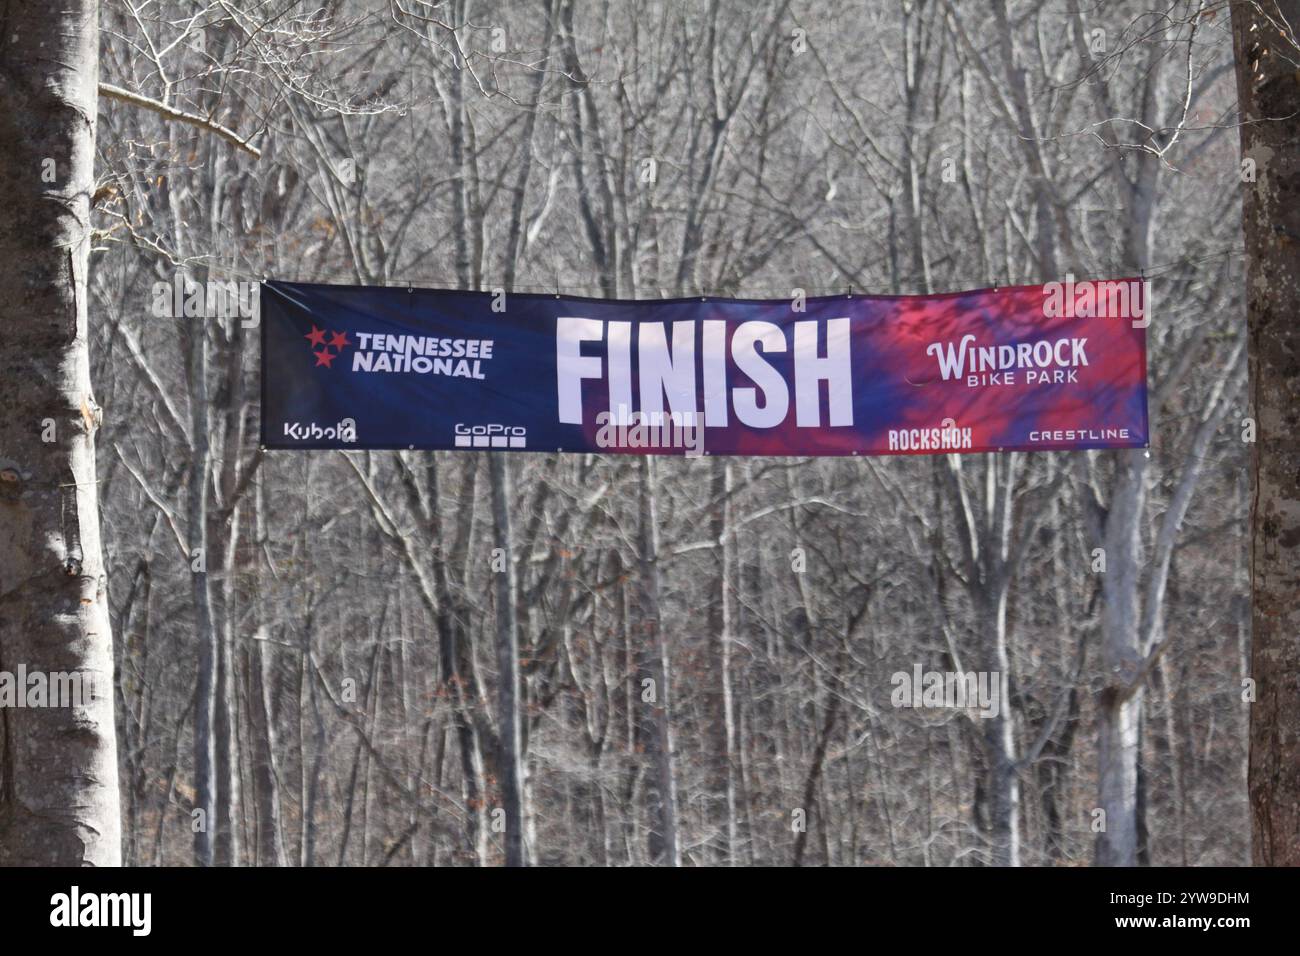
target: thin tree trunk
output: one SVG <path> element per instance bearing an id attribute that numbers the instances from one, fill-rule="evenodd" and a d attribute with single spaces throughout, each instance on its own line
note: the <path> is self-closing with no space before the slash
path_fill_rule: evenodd
<path id="1" fill-rule="evenodd" d="M 996 866 L 1020 866 L 1020 787 L 1009 699 L 1009 657 L 1007 648 L 1006 587 L 998 581 L 990 581 L 979 607 L 979 627 L 984 646 L 985 669 L 1000 682 L 997 714 L 981 720 L 989 775 L 989 816 L 992 863 Z"/>
<path id="2" fill-rule="evenodd" d="M 433 609 L 438 639 L 440 692 L 450 701 L 459 750 L 467 830 L 466 841 L 476 864 L 481 865 L 485 858 L 484 849 L 485 831 L 479 756 L 473 727 L 468 714 L 467 674 L 463 672 L 461 662 L 468 636 L 464 625 L 469 616 L 459 595 L 453 592 L 451 567 L 464 567 L 467 543 L 471 538 L 479 456 L 468 456 L 462 468 L 460 487 L 462 500 L 452 546 L 435 555 L 433 571 L 438 605 Z M 428 470 L 429 497 L 434 503 L 440 500 L 437 461 L 431 458 Z M 433 530 L 434 540 L 443 541 L 444 522 L 436 507 L 433 512 L 435 524 Z"/>
<path id="3" fill-rule="evenodd" d="M 514 565 L 512 555 L 513 544 L 509 510 L 510 496 L 508 464 L 504 453 L 489 453 L 489 470 L 495 533 L 495 547 L 503 551 L 503 570 L 495 573 L 496 623 L 496 652 L 498 668 L 499 750 L 498 758 L 506 829 L 505 836 L 506 866 L 525 866 L 522 776 L 522 763 L 520 749 L 520 689 L 518 639 L 515 612 Z"/>
<path id="4" fill-rule="evenodd" d="M 649 456 L 640 458 L 639 519 L 639 553 L 640 591 L 639 611 L 641 627 L 638 670 L 645 729 L 645 752 L 651 764 L 652 776 L 646 788 L 650 827 L 647 849 L 651 863 L 675 866 L 680 864 L 677 830 L 676 797 L 671 743 L 667 652 L 662 632 L 659 603 L 659 575 L 653 463 Z M 647 690 L 652 692 L 651 700 L 645 697 Z"/>
<path id="5" fill-rule="evenodd" d="M 305 683 L 307 701 L 301 701 L 302 713 L 306 717 L 308 700 L 310 704 L 310 715 L 314 732 L 311 747 L 310 765 L 308 761 L 306 739 L 301 741 L 303 774 L 302 823 L 303 831 L 301 865 L 307 868 L 316 864 L 317 827 L 316 818 L 321 786 L 321 776 L 326 734 L 312 662 L 315 623 L 314 596 L 309 594 L 302 635 L 300 680 Z"/>
<path id="6" fill-rule="evenodd" d="M 210 588 L 206 565 L 209 558 L 207 535 L 207 483 L 210 455 L 207 415 L 207 331 L 200 322 L 190 330 L 189 363 L 192 443 L 188 487 L 187 516 L 191 565 L 192 600 L 194 604 L 198 667 L 198 691 L 194 731 L 195 786 L 195 809 L 202 814 L 194 824 L 194 852 L 197 865 L 210 867 L 215 861 L 214 831 L 217 825 L 216 745 L 218 641 L 212 614 Z"/>
<path id="7" fill-rule="evenodd" d="M 222 866 L 238 866 L 241 862 L 241 788 L 238 729 L 238 681 L 235 669 L 234 636 L 232 622 L 234 593 L 231 585 L 233 566 L 222 553 L 223 564 L 221 613 L 222 623 L 218 631 L 219 646 L 214 733 L 214 749 L 216 756 L 218 795 L 217 811 L 218 815 L 214 846 L 215 863 Z"/>
<path id="8" fill-rule="evenodd" d="M 734 621 L 732 585 L 735 562 L 735 543 L 731 533 L 731 507 L 732 481 L 731 464 L 723 458 L 714 458 L 712 495 L 718 503 L 711 529 L 714 539 L 720 542 L 719 589 L 713 630 L 717 635 L 717 706 L 720 711 L 715 729 L 718 737 L 718 785 L 725 795 L 722 807 L 726 837 L 724 863 L 734 866 L 738 840 L 737 831 L 735 771 L 734 755 L 736 739 L 735 732 L 731 664 L 732 629 Z"/>
<path id="9" fill-rule="evenodd" d="M 94 0 L 68 0 L 59 4 L 11 4 L 6 8 L 0 68 L 0 183 L 7 203 L 0 233 L 0 366 L 0 584 L 0 668 L 81 675 L 84 699 L 76 706 L 0 710 L 0 865 L 120 865 L 121 831 L 113 705 L 113 657 L 99 525 L 94 438 L 100 415 L 91 394 L 88 345 L 87 282 L 98 68 L 98 3 Z M 53 441 L 43 441 L 43 432 L 53 425 Z"/>
<path id="10" fill-rule="evenodd" d="M 1133 866 L 1137 864 L 1137 770 L 1142 688 L 1132 686 L 1140 668 L 1139 629 L 1140 610 L 1138 593 L 1141 556 L 1140 523 L 1145 495 L 1145 460 L 1140 450 L 1116 454 L 1116 467 L 1119 471 L 1106 524 L 1105 552 L 1108 568 L 1103 578 L 1102 639 L 1102 663 L 1107 682 L 1100 697 L 1098 742 L 1099 808 L 1105 813 L 1095 846 L 1095 862 L 1102 866 Z"/>
<path id="11" fill-rule="evenodd" d="M 280 785 L 276 765 L 279 746 L 274 722 L 273 693 L 274 670 L 270 641 L 259 639 L 251 642 L 248 655 L 250 713 L 249 717 L 253 754 L 253 789 L 257 820 L 255 862 L 259 866 L 287 866 L 287 860 L 282 837 Z M 256 555 L 258 544 L 268 533 L 263 484 L 259 479 L 254 490 L 254 522 L 250 560 L 254 585 L 253 607 L 255 630 L 260 639 L 268 636 L 261 623 L 263 603 L 258 574 L 261 567 Z"/>
<path id="12" fill-rule="evenodd" d="M 256 865 L 284 867 L 287 863 L 281 833 L 281 806 L 278 777 L 276 770 L 277 738 L 273 722 L 271 699 L 272 664 L 267 640 L 254 641 L 249 653 L 251 720 L 254 742 L 254 764 L 253 771 L 257 821 L 257 836 Z"/>
<path id="13" fill-rule="evenodd" d="M 823 725 L 810 765 L 803 792 L 802 807 L 805 813 L 805 826 L 796 833 L 792 865 L 796 867 L 802 866 L 806 846 L 807 829 L 811 824 L 817 786 L 823 771 L 826 754 L 838 714 L 841 699 L 840 695 L 831 695 Z M 822 823 L 823 832 L 828 828 Z"/>

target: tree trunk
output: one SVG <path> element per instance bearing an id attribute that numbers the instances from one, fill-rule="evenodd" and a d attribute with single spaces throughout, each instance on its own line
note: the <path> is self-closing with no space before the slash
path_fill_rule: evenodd
<path id="1" fill-rule="evenodd" d="M 215 832 L 217 825 L 217 785 L 216 746 L 218 639 L 212 614 L 211 590 L 206 567 L 209 558 L 207 535 L 207 484 L 210 458 L 206 378 L 207 374 L 207 333 L 200 319 L 190 330 L 189 363 L 192 441 L 187 498 L 187 517 L 191 566 L 192 598 L 194 605 L 197 666 L 197 691 L 194 730 L 195 790 L 194 808 L 201 816 L 193 822 L 195 862 L 200 866 L 212 866 L 215 860 Z"/>
<path id="2" fill-rule="evenodd" d="M 1300 0 L 1263 0 L 1258 4 L 1233 4 L 1232 15 L 1243 160 L 1254 161 L 1254 181 L 1243 182 L 1243 222 L 1247 260 L 1247 307 L 1251 397 L 1257 424 L 1251 546 L 1253 644 L 1250 675 L 1256 683 L 1256 697 L 1250 712 L 1249 794 L 1252 813 L 1253 859 L 1257 865 L 1300 865 L 1300 710 L 1294 704 L 1300 694 L 1300 602 L 1296 595 L 1296 570 L 1300 565 L 1300 328 L 1295 318 L 1300 311 L 1300 200 L 1300 158 L 1294 146 L 1300 131 L 1300 87 L 1295 80 L 1296 42 L 1283 38 L 1262 13 L 1270 14 L 1272 22 L 1293 25 L 1300 21 Z"/>
<path id="3" fill-rule="evenodd" d="M 502 452 L 488 454 L 492 505 L 495 528 L 495 547 L 503 551 L 503 570 L 495 574 L 496 624 L 496 652 L 498 668 L 499 748 L 498 757 L 506 830 L 504 835 L 506 866 L 526 866 L 523 837 L 524 831 L 522 782 L 519 655 L 515 607 L 514 568 L 512 554 L 513 544 L 510 517 L 508 462 Z"/>
<path id="4" fill-rule="evenodd" d="M 256 806 L 257 832 L 255 864 L 259 866 L 285 867 L 287 863 L 281 835 L 281 803 L 276 765 L 278 743 L 272 715 L 272 662 L 266 640 L 254 641 L 249 653 L 251 717 L 254 747 L 253 783 Z"/>
<path id="5" fill-rule="evenodd" d="M 1140 449 L 1116 454 L 1117 475 L 1106 525 L 1105 550 L 1107 570 L 1103 578 L 1102 639 L 1101 658 L 1106 683 L 1099 700 L 1098 761 L 1099 808 L 1104 812 L 1104 829 L 1098 833 L 1095 849 L 1095 864 L 1102 866 L 1135 866 L 1137 862 L 1137 768 L 1142 690 L 1132 685 L 1140 670 L 1139 623 L 1141 613 L 1138 594 L 1141 560 L 1140 522 L 1145 498 L 1145 459 Z"/>
<path id="6" fill-rule="evenodd" d="M 0 186 L 6 199 L 4 227 L 0 229 L 0 368 L 0 599 L 0 670 L 80 675 L 83 699 L 74 705 L 0 710 L 0 865 L 120 865 L 121 851 L 117 756 L 113 716 L 113 658 L 98 514 L 94 435 L 99 423 L 89 377 L 87 283 L 98 69 L 98 3 L 93 0 L 67 0 L 61 3 L 8 5 L 0 65 Z"/>
<path id="7" fill-rule="evenodd" d="M 714 723 L 716 766 L 713 787 L 722 797 L 720 808 L 725 836 L 723 863 L 735 866 L 738 839 L 737 834 L 735 768 L 734 760 L 735 742 L 734 710 L 732 702 L 731 663 L 732 630 L 734 617 L 732 587 L 735 562 L 735 544 L 731 531 L 731 497 L 733 489 L 731 465 L 725 458 L 715 457 L 712 464 L 712 495 L 717 504 L 711 521 L 710 536 L 719 543 L 718 598 L 711 606 L 710 630 L 717 636 L 713 664 L 716 670 L 714 701 L 709 714 Z"/>
<path id="8" fill-rule="evenodd" d="M 217 785 L 217 825 L 214 844 L 214 856 L 217 866 L 239 866 L 242 860 L 241 835 L 240 830 L 242 826 L 240 756 L 238 726 L 238 676 L 235 669 L 233 614 L 233 590 L 230 585 L 234 566 L 222 554 L 223 575 L 221 586 L 224 596 L 221 605 L 222 624 L 217 632 L 219 644 L 214 733 Z"/>
<path id="9" fill-rule="evenodd" d="M 650 863 L 677 866 L 680 862 L 677 832 L 676 796 L 671 744 L 667 652 L 662 632 L 659 603 L 659 575 L 653 463 L 649 456 L 640 458 L 639 519 L 639 549 L 641 646 L 638 650 L 638 681 L 645 726 L 644 747 L 653 774 L 646 788 L 650 827 L 647 846 Z"/>
<path id="10" fill-rule="evenodd" d="M 1007 646 L 1006 603 L 1006 587 L 998 581 L 991 581 L 978 609 L 980 631 L 986 670 L 1000 682 L 997 714 L 981 719 L 989 778 L 989 831 L 991 847 L 991 862 L 996 866 L 1020 866 L 1020 785 L 1009 696 L 1010 663 Z"/>
<path id="11" fill-rule="evenodd" d="M 275 724 L 274 700 L 277 688 L 269 634 L 261 620 L 263 604 L 258 578 L 261 567 L 257 553 L 250 553 L 250 561 L 255 598 L 253 602 L 255 640 L 250 643 L 247 656 L 249 676 L 250 723 L 253 757 L 253 789 L 257 823 L 254 865 L 286 867 L 287 859 L 282 837 L 282 821 L 279 776 L 276 765 L 281 751 Z M 254 489 L 253 531 L 251 552 L 256 552 L 257 543 L 270 533 L 266 514 L 263 482 L 259 480 Z"/>
<path id="12" fill-rule="evenodd" d="M 455 533 L 444 535 L 444 523 L 438 509 L 434 509 L 433 539 L 439 542 L 450 538 L 455 544 L 433 556 L 433 571 L 437 600 L 436 607 L 431 607 L 438 636 L 439 670 L 439 692 L 451 703 L 451 717 L 457 739 L 462 775 L 462 797 L 467 809 L 465 816 L 467 849 L 477 866 L 483 864 L 486 838 L 482 794 L 482 764 L 474 729 L 468 713 L 468 676 L 462 667 L 462 659 L 473 654 L 464 646 L 471 640 L 464 623 L 469 617 L 460 594 L 453 592 L 450 568 L 465 566 L 464 549 L 471 537 L 479 457 L 466 456 L 459 485 L 462 495 Z M 436 457 L 430 456 L 428 474 L 430 500 L 436 502 L 440 497 Z"/>

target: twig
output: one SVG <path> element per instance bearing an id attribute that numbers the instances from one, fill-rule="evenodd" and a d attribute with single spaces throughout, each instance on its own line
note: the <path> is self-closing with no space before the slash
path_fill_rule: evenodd
<path id="1" fill-rule="evenodd" d="M 171 120 L 188 124 L 213 133 L 256 158 L 261 158 L 261 150 L 253 146 L 236 132 L 207 117 L 174 108 L 161 101 L 109 84 L 100 82 L 99 87 L 99 94 L 104 97 L 137 106 L 151 111 Z"/>

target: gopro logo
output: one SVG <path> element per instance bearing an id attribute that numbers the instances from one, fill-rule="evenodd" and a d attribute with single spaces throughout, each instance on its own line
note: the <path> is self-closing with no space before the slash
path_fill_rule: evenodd
<path id="1" fill-rule="evenodd" d="M 509 426 L 500 424 L 470 425 L 459 423 L 455 425 L 455 447 L 490 448 L 526 448 L 526 428 L 522 426 Z"/>

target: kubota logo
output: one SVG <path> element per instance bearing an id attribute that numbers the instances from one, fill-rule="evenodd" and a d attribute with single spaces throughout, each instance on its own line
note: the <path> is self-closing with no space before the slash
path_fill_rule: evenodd
<path id="1" fill-rule="evenodd" d="M 296 441 L 339 441 L 345 443 L 357 442 L 356 423 L 353 418 L 345 418 L 336 425 L 322 426 L 314 422 L 305 423 L 293 422 L 286 422 L 283 426 L 284 437 Z"/>

